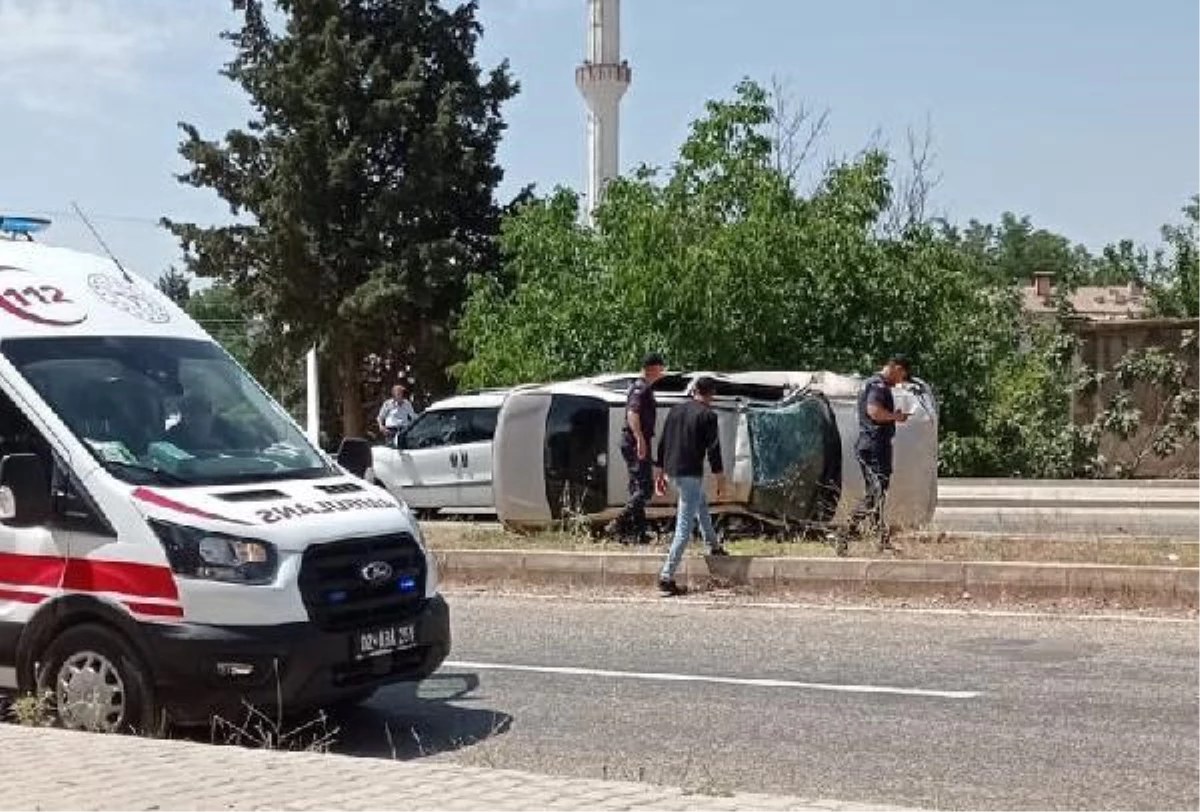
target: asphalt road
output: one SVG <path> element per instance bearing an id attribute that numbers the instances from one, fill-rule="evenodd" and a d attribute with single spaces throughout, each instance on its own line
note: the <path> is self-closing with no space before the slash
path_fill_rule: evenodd
<path id="1" fill-rule="evenodd" d="M 418 687 L 389 687 L 363 708 L 339 719 L 339 750 L 366 756 L 440 758 L 471 764 L 577 776 L 637 779 L 718 793 L 735 789 L 927 808 L 974 809 L 1195 809 L 1199 807 L 1197 622 L 712 605 L 674 599 L 627 603 L 461 595 L 452 600 L 455 648 L 450 665 Z"/>

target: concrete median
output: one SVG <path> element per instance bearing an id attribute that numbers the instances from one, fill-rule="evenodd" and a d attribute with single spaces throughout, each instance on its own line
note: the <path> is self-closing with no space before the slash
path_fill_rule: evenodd
<path id="1" fill-rule="evenodd" d="M 997 601 L 1089 601 L 1122 606 L 1197 609 L 1200 575 L 1198 568 L 1083 564 L 882 559 L 847 559 L 741 556 L 714 558 L 688 556 L 677 577 L 693 590 L 730 589 L 749 595 L 824 595 L 905 598 L 983 599 Z M 446 585 L 468 587 L 653 587 L 664 557 L 660 554 L 631 553 L 623 554 L 552 551 L 443 550 L 437 553 L 442 576 Z"/>

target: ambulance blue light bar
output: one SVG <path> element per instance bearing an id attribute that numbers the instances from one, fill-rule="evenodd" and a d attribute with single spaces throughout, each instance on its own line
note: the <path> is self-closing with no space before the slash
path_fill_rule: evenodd
<path id="1" fill-rule="evenodd" d="M 52 223 L 49 219 L 26 216 L 0 214 L 0 233 L 11 235 L 15 237 L 23 237 L 28 240 L 32 240 L 32 235 L 45 229 Z"/>

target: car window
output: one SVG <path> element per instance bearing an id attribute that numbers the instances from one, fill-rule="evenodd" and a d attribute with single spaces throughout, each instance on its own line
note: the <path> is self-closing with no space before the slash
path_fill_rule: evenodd
<path id="1" fill-rule="evenodd" d="M 426 411 L 415 421 L 403 437 L 403 448 L 413 450 L 441 447 L 458 442 L 456 435 L 458 428 L 458 410 L 447 410 Z"/>
<path id="2" fill-rule="evenodd" d="M 499 410 L 498 406 L 488 408 L 475 408 L 462 410 L 459 423 L 458 443 L 488 442 L 492 441 L 496 428 Z"/>

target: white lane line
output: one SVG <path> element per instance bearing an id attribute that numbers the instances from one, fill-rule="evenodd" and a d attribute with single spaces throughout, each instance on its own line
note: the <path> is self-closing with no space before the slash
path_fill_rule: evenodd
<path id="1" fill-rule="evenodd" d="M 446 661 L 443 665 L 448 667 L 477 670 L 509 671 L 576 676 L 586 676 L 669 682 L 692 682 L 774 688 L 787 688 L 863 694 L 886 694 L 954 699 L 971 699 L 981 695 L 976 691 L 953 691 L 885 686 L 818 683 L 771 679 L 724 677 L 654 672 L 635 672 L 573 667 L 538 666 L 460 661 Z"/>

